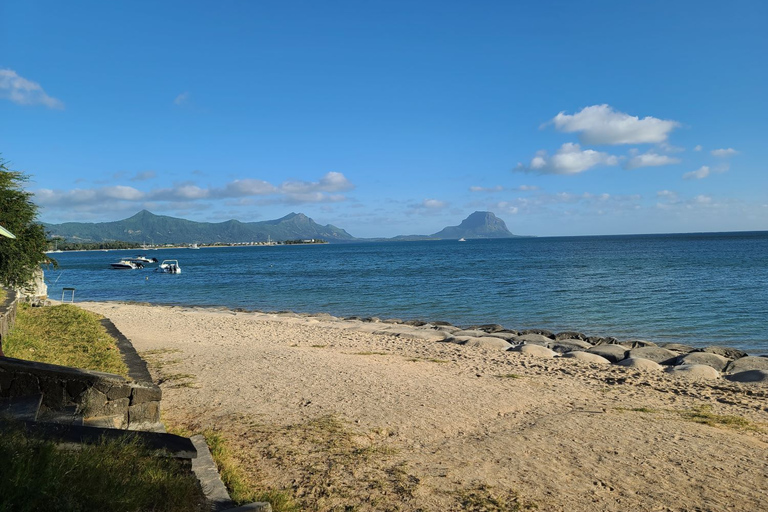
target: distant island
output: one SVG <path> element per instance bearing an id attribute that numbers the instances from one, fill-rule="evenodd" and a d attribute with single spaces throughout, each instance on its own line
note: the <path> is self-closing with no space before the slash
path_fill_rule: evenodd
<path id="1" fill-rule="evenodd" d="M 391 238 L 365 239 L 352 236 L 345 230 L 330 224 L 323 226 L 301 213 L 291 213 L 279 219 L 255 222 L 245 222 L 230 220 L 219 223 L 199 222 L 167 216 L 155 215 L 145 209 L 130 217 L 119 221 L 96 223 L 71 222 L 59 224 L 43 224 L 50 238 L 58 239 L 67 244 L 119 243 L 130 243 L 148 246 L 201 244 L 205 245 L 228 244 L 262 244 L 269 241 L 292 243 L 299 241 L 319 241 L 331 243 L 370 241 L 398 241 L 417 240 L 511 238 L 517 236 L 510 232 L 503 221 L 490 212 L 476 211 L 456 226 L 449 226 L 431 235 L 404 235 Z"/>

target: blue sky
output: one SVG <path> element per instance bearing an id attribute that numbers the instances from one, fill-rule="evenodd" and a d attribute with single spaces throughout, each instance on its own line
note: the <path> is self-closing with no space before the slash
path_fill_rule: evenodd
<path id="1" fill-rule="evenodd" d="M 275 219 L 293 211 L 344 228 L 357 237 L 434 233 L 478 210 L 494 211 L 515 234 L 568 235 L 743 230 L 768 230 L 768 143 L 766 130 L 768 67 L 768 1 L 534 2 L 398 1 L 362 2 L 28 2 L 11 0 L 0 4 L 0 153 L 13 169 L 27 172 L 44 222 L 119 220 L 145 208 L 155 213 L 203 221 Z"/>

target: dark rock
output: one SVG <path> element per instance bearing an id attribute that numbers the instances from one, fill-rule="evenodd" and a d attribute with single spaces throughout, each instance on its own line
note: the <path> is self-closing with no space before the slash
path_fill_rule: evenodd
<path id="1" fill-rule="evenodd" d="M 391 318 L 382 320 L 381 319 L 381 323 L 394 324 L 399 324 L 403 323 L 403 320 L 395 318 Z"/>
<path id="2" fill-rule="evenodd" d="M 365 322 L 373 323 L 377 323 L 381 322 L 381 319 L 377 317 L 367 317 L 362 319 Z"/>
<path id="3" fill-rule="evenodd" d="M 657 347 L 656 343 L 650 341 L 640 340 L 631 340 L 629 341 L 623 341 L 619 343 L 621 345 L 631 349 L 639 348 L 644 347 Z"/>
<path id="4" fill-rule="evenodd" d="M 483 331 L 487 333 L 493 333 L 497 332 L 502 331 L 505 329 L 502 325 L 496 324 L 485 324 L 477 327 L 477 329 Z"/>
<path id="5" fill-rule="evenodd" d="M 435 326 L 452 326 L 452 324 L 448 322 L 442 321 L 434 321 L 430 323 Z"/>
<path id="6" fill-rule="evenodd" d="M 747 370 L 724 376 L 726 379 L 734 382 L 747 383 L 763 383 L 768 384 L 768 370 Z"/>
<path id="7" fill-rule="evenodd" d="M 628 350 L 624 347 L 614 344 L 605 344 L 594 346 L 586 350 L 586 352 L 597 354 L 605 358 L 614 363 L 624 359 L 627 357 Z"/>
<path id="8" fill-rule="evenodd" d="M 628 357 L 648 359 L 659 364 L 674 364 L 678 354 L 664 348 L 652 346 L 636 348 L 629 351 Z"/>
<path id="9" fill-rule="evenodd" d="M 586 341 L 592 345 L 599 345 L 603 344 L 604 337 L 594 336 L 590 336 L 588 337 L 587 337 L 585 341 Z"/>
<path id="10" fill-rule="evenodd" d="M 570 340 L 574 339 L 579 340 L 588 340 L 587 336 L 581 333 L 572 331 L 561 332 L 556 334 L 554 339 L 557 341 L 564 340 Z"/>
<path id="11" fill-rule="evenodd" d="M 704 352 L 716 354 L 725 357 L 729 359 L 737 359 L 742 358 L 748 356 L 746 352 L 732 347 L 714 346 L 708 346 L 701 350 Z"/>
<path id="12" fill-rule="evenodd" d="M 684 364 L 685 365 L 672 366 L 668 366 L 665 370 L 666 373 L 682 377 L 693 380 L 713 380 L 719 378 L 719 372 L 713 368 L 707 365 L 702 365 L 692 364 L 694 365 Z"/>
<path id="13" fill-rule="evenodd" d="M 677 365 L 686 364 L 700 364 L 709 366 L 718 371 L 723 371 L 724 369 L 730 361 L 728 358 L 713 353 L 703 352 L 692 352 L 677 357 L 675 364 Z"/>
<path id="14" fill-rule="evenodd" d="M 419 327 L 423 326 L 427 324 L 427 322 L 420 320 L 407 320 L 409 321 L 401 322 L 405 325 L 417 327 Z"/>
<path id="15" fill-rule="evenodd" d="M 346 317 L 343 319 L 350 321 L 362 321 L 363 319 L 362 317 L 356 316 L 348 316 L 350 317 Z"/>
<path id="16" fill-rule="evenodd" d="M 768 358 L 753 356 L 746 356 L 730 362 L 726 367 L 724 371 L 727 373 L 732 374 L 749 370 L 768 370 Z"/>
<path id="17" fill-rule="evenodd" d="M 526 330 L 520 331 L 520 335 L 532 334 L 536 334 L 541 335 L 553 340 L 556 338 L 553 332 L 545 329 L 528 329 Z"/>
<path id="18" fill-rule="evenodd" d="M 656 344 L 660 347 L 670 350 L 682 353 L 688 353 L 693 352 L 699 350 L 692 346 L 678 343 L 670 342 L 663 342 Z"/>
<path id="19" fill-rule="evenodd" d="M 573 351 L 582 351 L 588 349 L 592 347 L 588 342 L 576 339 L 563 339 L 565 340 L 556 341 L 549 344 L 549 347 L 553 350 L 560 353 L 565 353 Z"/>
<path id="20" fill-rule="evenodd" d="M 535 344 L 544 346 L 548 346 L 553 340 L 547 336 L 535 333 L 528 333 L 526 334 L 522 334 L 519 336 L 515 337 L 513 341 L 519 343 L 524 343 Z"/>

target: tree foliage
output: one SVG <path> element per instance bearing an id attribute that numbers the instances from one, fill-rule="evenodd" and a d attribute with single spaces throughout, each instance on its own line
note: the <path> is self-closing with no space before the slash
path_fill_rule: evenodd
<path id="1" fill-rule="evenodd" d="M 15 235 L 16 239 L 0 238 L 0 283 L 8 286 L 22 288 L 29 284 L 40 264 L 49 260 L 45 253 L 47 245 L 44 227 L 37 220 L 37 207 L 32 201 L 32 194 L 23 190 L 22 185 L 30 178 L 23 173 L 8 169 L 6 161 L 0 158 L 0 224 Z"/>

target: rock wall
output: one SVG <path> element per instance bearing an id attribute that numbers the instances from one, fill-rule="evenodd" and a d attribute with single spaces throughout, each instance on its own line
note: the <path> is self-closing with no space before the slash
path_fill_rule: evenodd
<path id="1" fill-rule="evenodd" d="M 59 419 L 68 415 L 74 418 L 82 418 L 83 425 L 135 430 L 156 430 L 160 424 L 160 409 L 161 389 L 151 382 L 132 382 L 118 375 L 10 358 L 0 358 L 0 397 L 7 398 L 42 395 L 40 416 Z"/>

